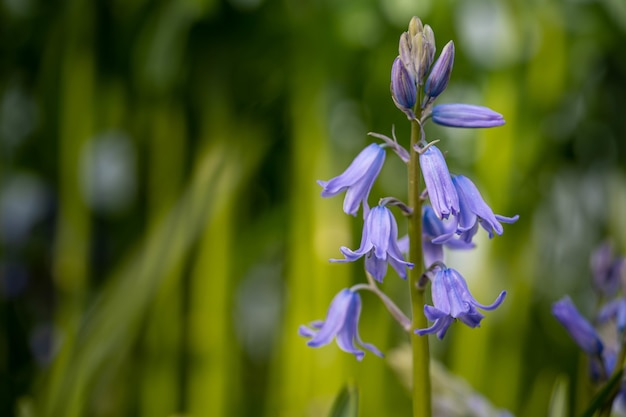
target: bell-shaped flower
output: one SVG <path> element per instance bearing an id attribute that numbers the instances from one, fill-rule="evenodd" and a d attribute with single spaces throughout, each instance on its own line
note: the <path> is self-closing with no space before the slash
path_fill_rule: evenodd
<path id="1" fill-rule="evenodd" d="M 555 317 L 566 329 L 574 341 L 578 344 L 580 348 L 588 354 L 596 356 L 601 354 L 603 350 L 603 344 L 598 334 L 594 328 L 578 311 L 569 296 L 566 296 L 552 305 L 552 312 Z"/>
<path id="2" fill-rule="evenodd" d="M 443 247 L 444 245 L 450 249 L 459 250 L 471 249 L 476 246 L 470 241 L 462 240 L 456 237 L 457 225 L 457 219 L 454 215 L 447 220 L 442 220 L 437 217 L 432 207 L 428 205 L 424 205 L 422 211 L 422 224 L 423 244 L 422 248 L 424 256 L 424 260 L 426 269 L 437 262 L 443 262 Z"/>
<path id="3" fill-rule="evenodd" d="M 399 56 L 397 57 L 393 63 L 391 75 L 391 90 L 392 98 L 396 106 L 406 114 L 409 119 L 414 119 L 415 115 L 413 111 L 417 98 L 417 88 L 414 76 L 407 68 Z"/>
<path id="4" fill-rule="evenodd" d="M 426 95 L 424 106 L 429 102 L 433 100 L 443 92 L 447 86 L 450 78 L 453 66 L 455 49 L 453 41 L 449 41 L 443 49 L 439 57 L 433 66 L 424 86 L 424 91 Z"/>
<path id="5" fill-rule="evenodd" d="M 371 209 L 365 221 L 363 229 L 360 247 L 354 251 L 346 247 L 341 247 L 341 251 L 345 258 L 340 260 L 331 258 L 331 262 L 351 262 L 365 256 L 365 267 L 367 272 L 374 277 L 377 281 L 381 282 L 386 274 L 389 263 L 393 267 L 401 278 L 406 279 L 407 273 L 405 268 L 412 268 L 413 264 L 405 261 L 401 252 L 398 246 L 398 232 L 396 220 L 390 210 L 385 205 L 380 205 Z"/>
<path id="6" fill-rule="evenodd" d="M 322 197 L 332 197 L 346 190 L 343 208 L 344 212 L 351 215 L 356 216 L 361 203 L 363 204 L 364 214 L 369 210 L 367 200 L 373 184 L 381 170 L 385 159 L 385 150 L 380 145 L 373 143 L 360 152 L 347 169 L 340 175 L 328 181 L 318 181 L 318 184 L 324 188 L 321 193 Z"/>
<path id="7" fill-rule="evenodd" d="M 459 201 L 457 192 L 452 182 L 450 174 L 444 157 L 440 150 L 434 145 L 429 145 L 428 148 L 420 153 L 419 159 L 422 172 L 431 204 L 435 212 L 440 219 L 446 219 L 451 215 L 457 215 L 459 211 Z"/>
<path id="8" fill-rule="evenodd" d="M 511 217 L 496 215 L 483 199 L 479 191 L 472 181 L 468 178 L 462 175 L 458 175 L 451 178 L 458 195 L 460 209 L 459 220 L 459 230 L 464 233 L 473 229 L 475 233 L 477 221 L 488 232 L 490 239 L 494 234 L 501 235 L 503 232 L 503 228 L 500 222 L 507 223 L 513 223 L 519 219 L 518 215 Z M 468 238 L 471 241 L 473 234 Z"/>
<path id="9" fill-rule="evenodd" d="M 380 357 L 384 356 L 376 347 L 361 340 L 358 330 L 358 325 L 361 309 L 361 299 L 358 293 L 349 289 L 344 289 L 335 296 L 330 305 L 325 321 L 317 321 L 310 324 L 311 328 L 303 325 L 299 329 L 299 335 L 310 338 L 306 345 L 317 348 L 329 344 L 335 339 L 340 349 L 348 353 L 354 354 L 359 362 L 363 359 L 365 352 L 359 348 L 365 349 Z"/>
<path id="10" fill-rule="evenodd" d="M 443 104 L 434 106 L 432 113 L 432 120 L 437 124 L 449 127 L 470 128 L 489 128 L 503 125 L 505 122 L 502 115 L 486 107 L 466 104 Z"/>
<path id="11" fill-rule="evenodd" d="M 430 328 L 414 330 L 418 335 L 432 334 L 436 333 L 439 339 L 443 338 L 450 325 L 457 319 L 472 328 L 478 327 L 484 316 L 476 309 L 493 310 L 502 303 L 506 295 L 506 291 L 502 291 L 492 305 L 485 305 L 478 303 L 469 291 L 466 281 L 459 272 L 451 268 L 441 268 L 437 272 L 432 282 L 432 293 L 433 306 L 426 305 L 424 309 L 427 319 L 434 322 Z"/>

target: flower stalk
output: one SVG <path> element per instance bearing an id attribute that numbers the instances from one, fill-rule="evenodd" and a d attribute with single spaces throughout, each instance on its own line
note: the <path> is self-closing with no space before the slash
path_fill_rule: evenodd
<path id="1" fill-rule="evenodd" d="M 411 305 L 412 327 L 411 336 L 413 369 L 412 374 L 413 417 L 428 417 L 432 416 L 429 345 L 428 336 L 422 336 L 415 334 L 413 330 L 427 327 L 428 323 L 423 312 L 425 303 L 425 288 L 420 287 L 419 282 L 424 270 L 422 250 L 422 201 L 420 189 L 420 172 L 419 155 L 414 149 L 421 139 L 421 128 L 417 120 L 411 120 L 411 150 L 408 170 L 409 174 L 408 183 L 408 205 L 413 208 L 413 214 L 408 217 L 409 251 L 408 261 L 415 265 L 408 273 L 409 288 Z"/>

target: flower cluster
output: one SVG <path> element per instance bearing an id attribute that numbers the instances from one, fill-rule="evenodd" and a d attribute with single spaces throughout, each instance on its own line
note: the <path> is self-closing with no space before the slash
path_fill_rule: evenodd
<path id="1" fill-rule="evenodd" d="M 413 142 L 408 150 L 399 144 L 394 135 L 392 139 L 380 134 L 370 134 L 385 141 L 371 144 L 362 150 L 342 174 L 327 181 L 317 181 L 322 188 L 322 197 L 333 197 L 345 191 L 343 209 L 346 214 L 356 216 L 361 206 L 364 222 L 360 246 L 354 250 L 344 246 L 339 249 L 345 258 L 330 260 L 338 263 L 353 262 L 363 257 L 369 284 L 358 284 L 349 289 L 342 290 L 332 301 L 325 321 L 312 323 L 311 328 L 302 326 L 299 334 L 310 338 L 308 345 L 314 347 L 324 346 L 335 339 L 342 350 L 352 353 L 361 361 L 364 353 L 357 345 L 378 355 L 381 351 L 360 341 L 357 329 L 361 303 L 357 290 L 366 289 L 377 294 L 390 311 L 405 327 L 408 320 L 392 302 L 378 288 L 376 283 L 382 283 L 390 265 L 400 278 L 406 279 L 408 271 L 415 265 L 402 255 L 408 252 L 409 241 L 407 237 L 399 239 L 397 222 L 391 209 L 395 205 L 407 216 L 421 216 L 422 230 L 422 255 L 426 271 L 419 271 L 431 280 L 433 306 L 424 305 L 424 314 L 433 324 L 430 328 L 414 330 L 417 334 L 424 335 L 433 333 L 442 338 L 452 323 L 457 320 L 471 327 L 478 327 L 484 316 L 477 309 L 492 310 L 501 304 L 506 294 L 504 290 L 490 306 L 481 304 L 471 295 L 464 277 L 456 270 L 444 265 L 443 246 L 452 249 L 470 249 L 474 247 L 473 238 L 481 225 L 490 237 L 503 234 L 502 223 L 513 223 L 519 218 L 496 215 L 484 200 L 474 183 L 465 176 L 450 174 L 444 155 L 438 147 L 426 141 L 423 125 L 429 120 L 444 126 L 474 128 L 487 128 L 505 124 L 501 115 L 486 107 L 463 104 L 435 104 L 436 99 L 445 91 L 451 76 L 455 51 L 452 40 L 446 44 L 435 62 L 435 37 L 432 28 L 414 17 L 400 38 L 398 55 L 391 67 L 391 96 L 394 103 L 420 131 L 419 140 Z M 426 188 L 424 198 L 428 197 L 430 204 L 417 203 L 417 207 L 409 207 L 393 197 L 381 199 L 376 207 L 370 208 L 368 201 L 373 185 L 383 166 L 387 149 L 391 149 L 404 162 L 410 165 L 412 159 L 419 163 Z"/>
<path id="2" fill-rule="evenodd" d="M 626 257 L 615 256 L 612 246 L 608 243 L 604 243 L 591 255 L 592 282 L 600 299 L 605 300 L 600 306 L 592 322 L 581 315 L 568 295 L 553 304 L 552 312 L 555 317 L 563 326 L 575 342 L 590 357 L 590 375 L 594 383 L 600 384 L 605 383 L 614 372 L 617 358 L 626 354 Z M 626 391 L 622 390 L 622 395 L 626 395 Z"/>

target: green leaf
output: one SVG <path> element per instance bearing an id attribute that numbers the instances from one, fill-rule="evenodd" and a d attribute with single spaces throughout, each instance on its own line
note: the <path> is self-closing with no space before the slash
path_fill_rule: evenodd
<path id="1" fill-rule="evenodd" d="M 565 417 L 569 416 L 568 397 L 569 379 L 565 376 L 559 376 L 556 381 L 554 385 L 550 401 L 549 408 L 548 417 Z"/>
<path id="2" fill-rule="evenodd" d="M 347 384 L 340 392 L 337 396 L 332 407 L 329 417 L 358 417 L 358 388 L 352 384 Z"/>

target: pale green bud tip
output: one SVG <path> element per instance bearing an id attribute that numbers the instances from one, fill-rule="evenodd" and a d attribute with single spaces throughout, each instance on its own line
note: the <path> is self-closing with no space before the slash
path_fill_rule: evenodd
<path id="1" fill-rule="evenodd" d="M 411 20 L 409 24 L 409 33 L 411 37 L 413 37 L 417 34 L 422 32 L 424 28 L 424 27 L 421 21 L 418 17 L 414 16 Z"/>

